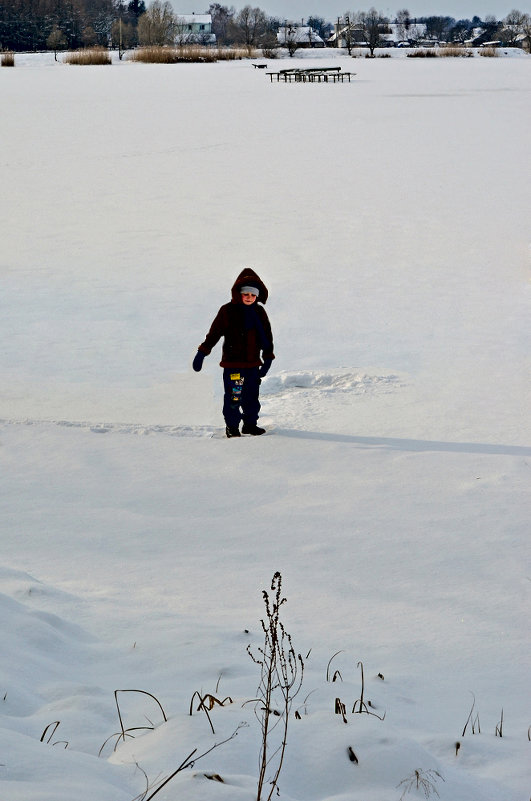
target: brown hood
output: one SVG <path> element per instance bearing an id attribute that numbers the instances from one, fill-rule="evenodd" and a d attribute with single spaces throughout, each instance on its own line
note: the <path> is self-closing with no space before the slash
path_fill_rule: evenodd
<path id="1" fill-rule="evenodd" d="M 247 285 L 256 286 L 259 290 L 257 301 L 263 304 L 266 303 L 268 296 L 268 291 L 265 285 L 256 273 L 250 268 L 245 268 L 238 276 L 231 290 L 232 302 L 237 303 L 242 303 L 240 291 L 241 287 Z"/>

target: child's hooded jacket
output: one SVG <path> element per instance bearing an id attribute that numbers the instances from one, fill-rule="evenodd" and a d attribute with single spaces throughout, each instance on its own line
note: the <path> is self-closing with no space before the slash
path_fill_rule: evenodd
<path id="1" fill-rule="evenodd" d="M 259 367 L 262 363 L 260 356 L 265 360 L 274 360 L 273 339 L 270 323 L 266 312 L 262 305 L 266 303 L 268 296 L 268 290 L 257 274 L 251 268 L 246 268 L 238 276 L 231 290 L 232 300 L 220 308 L 204 341 L 197 349 L 208 356 L 216 344 L 223 337 L 221 366 L 225 368 Z M 241 288 L 248 285 L 258 288 L 257 300 L 249 307 L 242 303 Z"/>

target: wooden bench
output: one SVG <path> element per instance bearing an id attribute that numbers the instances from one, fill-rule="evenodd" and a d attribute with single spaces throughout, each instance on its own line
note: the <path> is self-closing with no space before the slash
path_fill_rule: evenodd
<path id="1" fill-rule="evenodd" d="M 342 68 L 340 66 L 336 67 L 320 67 L 308 68 L 300 71 L 308 73 L 315 72 L 327 73 L 336 72 L 340 72 Z"/>

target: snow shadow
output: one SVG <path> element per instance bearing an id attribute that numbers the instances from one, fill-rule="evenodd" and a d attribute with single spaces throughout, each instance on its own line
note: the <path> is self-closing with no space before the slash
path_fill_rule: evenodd
<path id="1" fill-rule="evenodd" d="M 292 429 L 275 429 L 275 434 L 286 437 L 336 442 L 351 444 L 366 448 L 379 448 L 391 450 L 418 452 L 434 452 L 467 453 L 495 455 L 506 455 L 526 457 L 531 456 L 531 447 L 488 443 L 450 442 L 382 437 L 371 437 L 348 435 Z"/>

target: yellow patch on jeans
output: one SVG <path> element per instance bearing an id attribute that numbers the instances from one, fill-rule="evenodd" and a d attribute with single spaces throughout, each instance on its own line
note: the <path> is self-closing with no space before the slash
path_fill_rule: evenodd
<path id="1" fill-rule="evenodd" d="M 230 379 L 233 380 L 239 380 L 240 378 L 240 373 L 233 373 L 231 374 L 230 375 Z"/>

